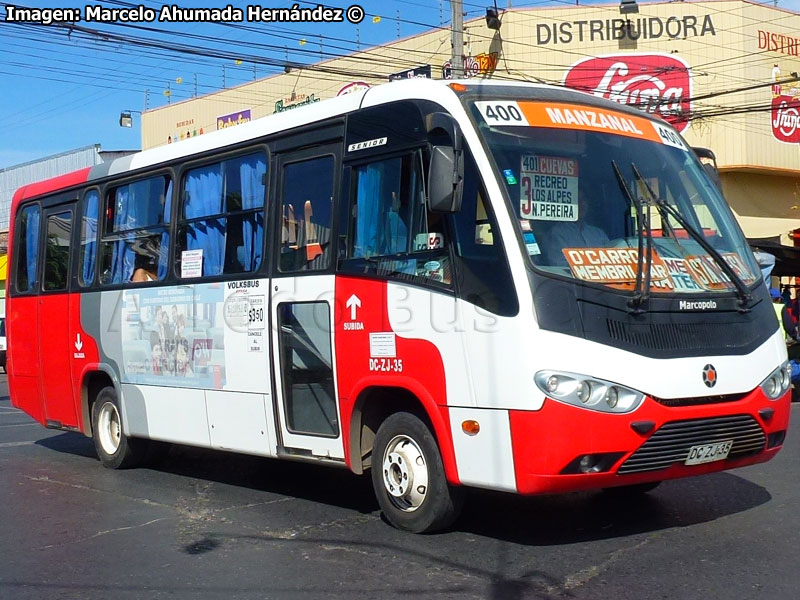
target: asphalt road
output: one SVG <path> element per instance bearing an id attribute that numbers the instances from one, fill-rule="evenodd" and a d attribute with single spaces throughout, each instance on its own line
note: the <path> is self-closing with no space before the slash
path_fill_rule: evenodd
<path id="1" fill-rule="evenodd" d="M 340 470 L 188 448 L 174 448 L 160 467 L 117 472 L 100 467 L 90 440 L 78 434 L 46 430 L 9 405 L 5 375 L 0 376 L 0 599 L 301 598 L 480 598 L 673 599 L 724 600 L 751 599 L 790 600 L 800 597 L 800 481 L 800 438 L 795 425 L 781 454 L 772 462 L 735 471 L 667 483 L 639 501 L 618 503 L 597 492 L 532 498 L 477 491 L 471 493 L 463 516 L 448 533 L 420 536 L 397 532 L 382 521 L 368 481 Z M 794 404 L 792 417 L 797 424 L 800 405 Z"/>

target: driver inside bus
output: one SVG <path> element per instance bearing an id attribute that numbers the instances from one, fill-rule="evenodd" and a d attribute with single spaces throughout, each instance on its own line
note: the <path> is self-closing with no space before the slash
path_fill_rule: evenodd
<path id="1" fill-rule="evenodd" d="M 594 210 L 602 197 L 590 190 L 588 185 L 583 178 L 579 184 L 578 195 L 577 220 L 555 222 L 549 230 L 543 250 L 545 264 L 556 266 L 569 266 L 562 251 L 565 248 L 594 248 L 607 246 L 610 240 L 608 236 L 604 230 L 589 223 L 589 217 L 594 212 L 600 212 Z"/>

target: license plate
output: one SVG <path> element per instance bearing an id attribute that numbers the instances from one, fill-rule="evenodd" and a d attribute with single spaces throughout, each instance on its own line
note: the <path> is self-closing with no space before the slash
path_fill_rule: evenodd
<path id="1" fill-rule="evenodd" d="M 684 465 L 694 465 L 707 463 L 722 460 L 728 456 L 733 444 L 733 440 L 729 440 L 710 444 L 697 445 L 690 448 L 687 458 Z"/>

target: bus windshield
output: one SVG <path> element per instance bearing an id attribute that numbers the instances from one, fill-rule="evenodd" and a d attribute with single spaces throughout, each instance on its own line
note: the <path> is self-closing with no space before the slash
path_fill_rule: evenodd
<path id="1" fill-rule="evenodd" d="M 671 128 L 648 119 L 606 109 L 542 102 L 474 101 L 473 113 L 509 194 L 530 260 L 538 269 L 592 283 L 638 293 L 707 293 L 744 290 L 757 280 L 759 272 L 749 247 L 725 202 L 690 149 Z"/>

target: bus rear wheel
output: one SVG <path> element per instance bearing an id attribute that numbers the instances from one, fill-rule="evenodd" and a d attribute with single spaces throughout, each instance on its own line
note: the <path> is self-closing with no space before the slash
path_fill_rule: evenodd
<path id="1" fill-rule="evenodd" d="M 399 529 L 417 533 L 430 532 L 446 528 L 458 517 L 462 504 L 463 490 L 452 487 L 447 483 L 440 453 L 435 439 L 429 428 L 415 415 L 401 411 L 390 416 L 380 425 L 373 446 L 372 483 L 378 502 L 387 521 Z"/>
<path id="2" fill-rule="evenodd" d="M 146 440 L 130 438 L 124 434 L 121 413 L 115 389 L 108 385 L 99 392 L 92 408 L 92 435 L 97 454 L 104 467 L 115 469 L 131 468 L 139 464 L 145 456 L 147 448 Z"/>

